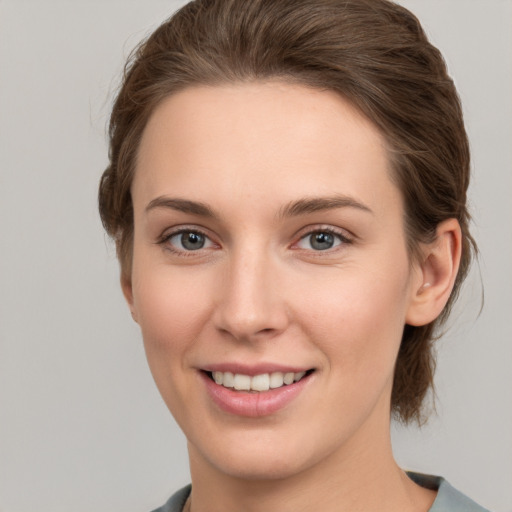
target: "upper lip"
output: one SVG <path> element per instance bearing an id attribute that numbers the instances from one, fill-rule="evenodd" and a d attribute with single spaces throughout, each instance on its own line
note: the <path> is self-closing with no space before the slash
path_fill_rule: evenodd
<path id="1" fill-rule="evenodd" d="M 294 373 L 305 372 L 312 369 L 312 367 L 305 366 L 285 365 L 278 363 L 261 363 L 250 365 L 251 364 L 232 362 L 221 363 L 209 364 L 201 367 L 200 369 L 207 372 L 230 372 L 234 374 L 240 374 L 252 376 L 269 373 L 269 374 L 277 372 L 286 373 Z"/>

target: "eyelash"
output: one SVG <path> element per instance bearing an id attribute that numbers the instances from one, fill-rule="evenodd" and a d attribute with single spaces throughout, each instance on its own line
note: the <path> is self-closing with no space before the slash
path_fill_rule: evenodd
<path id="1" fill-rule="evenodd" d="M 334 251 L 341 245 L 353 244 L 353 239 L 344 232 L 331 227 L 319 228 L 311 229 L 301 234 L 297 242 L 292 243 L 292 249 L 297 250 L 303 250 L 312 253 L 330 253 Z M 165 247 L 165 249 L 181 257 L 190 257 L 195 255 L 204 249 L 203 247 L 196 250 L 186 250 L 178 249 L 169 243 L 173 237 L 187 233 L 199 235 L 203 237 L 212 244 L 215 244 L 205 232 L 195 227 L 191 228 L 183 227 L 174 231 L 165 234 L 158 239 L 156 243 Z M 305 249 L 298 247 L 294 247 L 302 241 L 316 234 L 328 234 L 333 236 L 338 239 L 339 243 L 333 247 L 323 250 Z"/>
<path id="2" fill-rule="evenodd" d="M 158 239 L 156 244 L 163 246 L 167 250 L 179 256 L 184 257 L 189 257 L 194 256 L 198 253 L 204 248 L 202 248 L 195 250 L 184 250 L 178 249 L 171 244 L 170 241 L 173 237 L 184 234 L 194 234 L 199 235 L 203 237 L 208 241 L 213 244 L 210 236 L 209 236 L 203 231 L 195 227 L 191 228 L 183 227 L 176 230 L 165 234 Z"/>
<path id="3" fill-rule="evenodd" d="M 320 255 L 322 254 L 331 253 L 337 250 L 339 246 L 341 246 L 353 243 L 353 239 L 346 234 L 346 232 L 336 229 L 332 227 L 320 227 L 313 229 L 309 229 L 301 234 L 299 240 L 293 244 L 295 246 L 304 240 L 316 234 L 328 234 L 333 236 L 338 239 L 339 243 L 333 247 L 328 249 L 320 250 L 296 248 L 295 250 L 305 250 L 311 253 Z"/>

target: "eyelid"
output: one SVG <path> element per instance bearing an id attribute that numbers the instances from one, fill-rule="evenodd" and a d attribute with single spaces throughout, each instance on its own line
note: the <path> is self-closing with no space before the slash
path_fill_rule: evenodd
<path id="1" fill-rule="evenodd" d="M 186 250 L 182 250 L 170 244 L 169 241 L 173 237 L 183 233 L 196 233 L 203 236 L 214 246 L 219 246 L 219 244 L 213 240 L 213 238 L 208 231 L 196 225 L 181 225 L 168 229 L 166 229 L 158 238 L 155 243 L 162 246 L 167 250 L 175 254 L 186 257 L 191 256 L 198 255 L 204 251 L 210 249 L 211 247 L 200 248 L 194 251 Z"/>
<path id="2" fill-rule="evenodd" d="M 292 248 L 305 238 L 316 233 L 329 233 L 337 237 L 341 240 L 341 243 L 330 249 L 323 251 L 316 251 L 310 250 L 313 252 L 326 253 L 334 251 L 341 245 L 344 245 L 353 243 L 356 236 L 344 229 L 332 226 L 333 225 L 311 225 L 303 228 L 298 232 L 292 245 Z M 307 250 L 309 249 L 295 248 L 298 250 Z"/>
<path id="3" fill-rule="evenodd" d="M 353 243 L 357 237 L 346 229 L 324 224 L 317 224 L 303 227 L 297 232 L 291 245 L 292 249 L 312 252 L 327 253 L 335 251 L 340 246 Z M 167 243 L 171 238 L 182 233 L 191 232 L 200 234 L 215 246 L 220 247 L 219 243 L 215 241 L 209 230 L 197 225 L 179 225 L 165 230 L 157 239 L 155 243 L 176 254 L 184 256 L 192 256 L 202 252 L 212 247 L 203 248 L 193 251 L 181 250 Z M 323 251 L 317 251 L 295 247 L 299 242 L 305 238 L 315 233 L 323 233 L 321 232 L 329 233 L 340 239 L 341 243 L 334 247 Z"/>

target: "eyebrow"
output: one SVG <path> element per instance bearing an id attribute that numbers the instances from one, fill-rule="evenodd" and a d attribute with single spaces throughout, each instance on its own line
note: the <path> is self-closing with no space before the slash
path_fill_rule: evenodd
<path id="1" fill-rule="evenodd" d="M 335 196 L 322 197 L 303 198 L 289 203 L 282 208 L 279 213 L 280 218 L 299 216 L 316 212 L 342 208 L 354 208 L 372 214 L 374 213 L 368 206 L 352 197 L 343 195 L 333 195 Z"/>
<path id="2" fill-rule="evenodd" d="M 200 202 L 177 198 L 173 198 L 166 196 L 159 196 L 149 202 L 145 209 L 146 212 L 158 208 L 164 208 L 171 209 L 185 213 L 192 214 L 204 217 L 213 218 L 217 217 L 211 208 L 207 204 Z"/>
<path id="3" fill-rule="evenodd" d="M 319 197 L 303 198 L 290 202 L 280 209 L 278 216 L 280 218 L 293 217 L 323 211 L 341 208 L 353 208 L 373 214 L 372 210 L 367 206 L 361 202 L 349 196 L 341 195 L 335 195 L 327 197 Z M 159 196 L 149 202 L 145 209 L 146 212 L 158 208 L 165 208 L 208 218 L 218 218 L 212 208 L 205 203 L 201 202 L 178 198 L 173 198 L 166 196 Z"/>

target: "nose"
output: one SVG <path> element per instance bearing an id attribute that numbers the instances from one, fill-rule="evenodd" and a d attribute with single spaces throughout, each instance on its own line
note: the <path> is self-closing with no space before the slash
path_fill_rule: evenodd
<path id="1" fill-rule="evenodd" d="M 233 255 L 226 264 L 226 271 L 223 275 L 223 280 L 220 284 L 218 299 L 213 316 L 216 328 L 223 333 L 227 333 L 236 340 L 248 342 L 265 339 L 273 338 L 284 331 L 289 323 L 289 315 L 285 297 L 285 293 L 282 271 L 278 263 L 262 251 L 258 251 L 254 250 L 245 250 Z"/>

